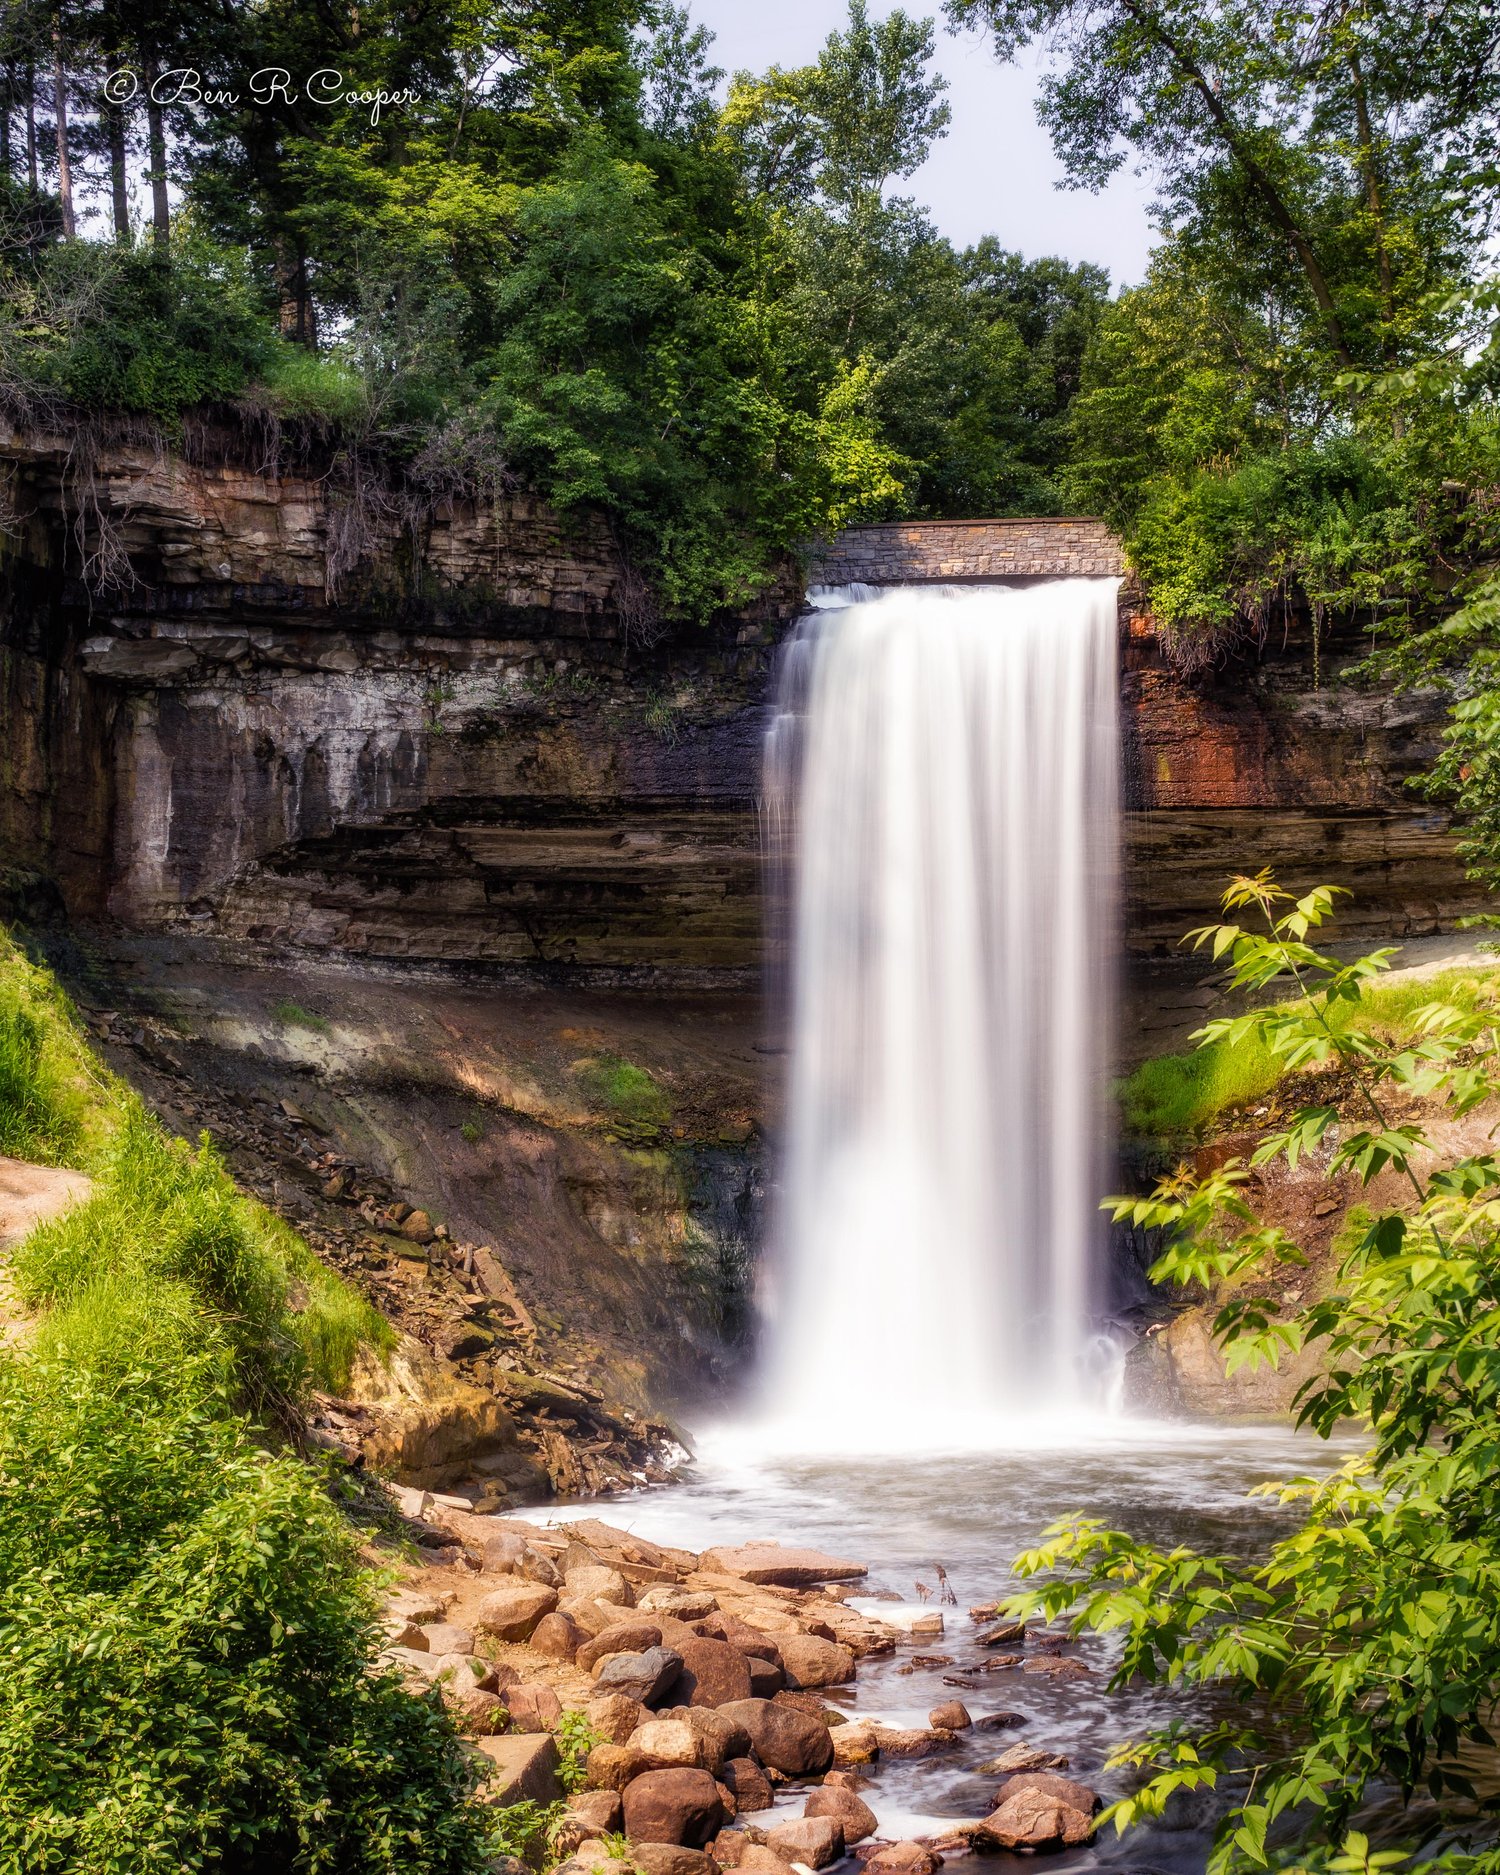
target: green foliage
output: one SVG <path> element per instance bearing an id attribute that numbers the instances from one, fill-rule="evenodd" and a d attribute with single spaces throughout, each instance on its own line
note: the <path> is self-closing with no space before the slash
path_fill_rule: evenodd
<path id="1" fill-rule="evenodd" d="M 379 1644 L 374 1602 L 350 1529 L 304 1466 L 257 1451 L 216 1407 L 213 1370 L 183 1377 L 176 1363 L 147 1354 L 105 1376 L 67 1361 L 0 1359 L 0 1867 L 36 1874 L 142 1875 L 155 1870 L 242 1868 L 354 1875 L 452 1875 L 480 1869 L 481 1818 L 467 1800 L 473 1781 L 463 1747 L 435 1699 L 416 1699 L 367 1666 Z"/>
<path id="2" fill-rule="evenodd" d="M 1500 1158 L 1485 1150 L 1444 1165 L 1425 1136 L 1420 1114 L 1470 1115 L 1500 1094 L 1500 1048 L 1490 1007 L 1432 992 L 1393 1040 L 1364 1018 L 1372 986 L 1389 964 L 1389 951 L 1342 963 L 1311 941 L 1330 914 L 1334 892 L 1318 887 L 1295 899 L 1265 874 L 1231 883 L 1225 912 L 1254 916 L 1194 933 L 1246 994 L 1285 984 L 1296 999 L 1205 1026 L 1205 1045 L 1253 1040 L 1288 1071 L 1326 1064 L 1351 1077 L 1350 1117 L 1333 1105 L 1304 1108 L 1258 1146 L 1250 1165 L 1313 1160 L 1331 1177 L 1352 1170 L 1366 1186 L 1383 1171 L 1408 1194 L 1399 1210 L 1386 1201 L 1346 1230 L 1335 1283 L 1288 1319 L 1245 1282 L 1308 1260 L 1286 1231 L 1260 1223 L 1245 1193 L 1249 1168 L 1232 1162 L 1198 1181 L 1181 1171 L 1148 1198 L 1113 1200 L 1114 1214 L 1163 1231 L 1166 1247 L 1154 1273 L 1161 1281 L 1200 1283 L 1226 1294 L 1212 1329 L 1231 1370 L 1277 1363 L 1287 1351 L 1322 1346 L 1322 1371 L 1299 1390 L 1299 1421 L 1323 1436 L 1367 1426 L 1372 1447 L 1325 1478 L 1265 1486 L 1262 1493 L 1300 1516 L 1261 1561 L 1155 1547 L 1081 1518 L 1064 1520 L 1016 1568 L 1040 1583 L 1009 1604 L 1017 1613 L 1047 1612 L 1116 1637 L 1116 1684 L 1217 1685 L 1219 1719 L 1190 1732 L 1180 1725 L 1120 1748 L 1114 1763 L 1133 1768 L 1139 1786 L 1107 1813 L 1120 1829 L 1161 1812 L 1178 1791 L 1211 1790 L 1226 1807 L 1209 1864 L 1211 1874 L 1279 1865 L 1348 1871 L 1405 1861 L 1391 1849 L 1374 1858 L 1354 1826 L 1366 1801 L 1385 1791 L 1435 1802 L 1412 1834 L 1428 1844 L 1419 1865 L 1431 1870 L 1494 1869 L 1500 1850 L 1493 1812 L 1473 1809 L 1469 1753 L 1488 1748 L 1500 1654 L 1500 1457 Z"/>
<path id="3" fill-rule="evenodd" d="M 670 1099 L 649 1072 L 618 1056 L 604 1055 L 578 1065 L 575 1071 L 580 1087 L 588 1099 L 606 1110 L 616 1128 L 631 1137 L 649 1137 L 671 1122 L 672 1110 Z"/>
<path id="4" fill-rule="evenodd" d="M 326 1018 L 305 1008 L 292 999 L 280 999 L 272 1005 L 271 1012 L 276 1019 L 290 1026 L 303 1028 L 320 1033 L 329 1033 L 330 1026 Z"/>
<path id="5" fill-rule="evenodd" d="M 16 1158 L 54 1165 L 67 1163 L 83 1150 L 89 1105 L 86 1089 L 86 1058 L 73 1039 L 66 1003 L 56 986 L 18 952 L 10 951 L 0 976 L 0 1152 Z"/>
<path id="6" fill-rule="evenodd" d="M 588 1755 L 597 1746 L 606 1741 L 593 1729 L 583 1710 L 570 1708 L 564 1711 L 553 1732 L 559 1755 L 559 1777 L 565 1795 L 572 1795 L 585 1787 Z"/>
<path id="7" fill-rule="evenodd" d="M 553 1859 L 549 1854 L 551 1839 L 564 1814 L 565 1806 L 561 1801 L 543 1806 L 532 1799 L 524 1799 L 493 1812 L 485 1838 L 486 1851 L 491 1857 L 508 1856 L 540 1868 Z"/>
<path id="8" fill-rule="evenodd" d="M 1135 1137 L 1174 1139 L 1200 1133 L 1222 1114 L 1249 1104 L 1272 1091 L 1288 1072 L 1285 1060 L 1267 1044 L 1257 1028 L 1214 1040 L 1198 1030 L 1199 1045 L 1189 1053 L 1158 1056 L 1143 1062 L 1118 1088 L 1123 1126 Z M 1456 971 L 1365 987 L 1357 1003 L 1335 1003 L 1325 1013 L 1330 1033 L 1341 1035 L 1358 1022 L 1387 1042 L 1411 1040 L 1424 1010 L 1437 1000 L 1469 1013 L 1488 1004 L 1496 989 L 1493 971 Z M 1267 1016 L 1287 1011 L 1280 1005 Z"/>

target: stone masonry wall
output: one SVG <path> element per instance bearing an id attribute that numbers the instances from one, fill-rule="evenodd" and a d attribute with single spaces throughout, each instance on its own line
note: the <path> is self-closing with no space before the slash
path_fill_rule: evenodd
<path id="1" fill-rule="evenodd" d="M 924 580 L 946 581 L 989 580 L 1017 577 L 1121 576 L 1125 570 L 1120 544 L 1103 522 L 1088 517 L 889 523 L 849 529 L 814 553 L 809 575 L 811 584 L 836 586 L 858 583 L 885 584 Z"/>

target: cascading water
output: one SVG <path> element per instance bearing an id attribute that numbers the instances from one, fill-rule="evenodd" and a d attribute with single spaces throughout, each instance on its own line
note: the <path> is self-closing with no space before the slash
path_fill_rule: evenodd
<path id="1" fill-rule="evenodd" d="M 809 1449 L 937 1449 L 985 1442 L 1100 1405 L 1093 1324 L 1103 1160 L 1102 1094 L 1111 1019 L 1110 967 L 1117 836 L 1116 581 L 1075 578 L 1018 587 L 853 588 L 824 596 L 787 644 L 766 758 L 765 821 L 772 857 L 783 861 L 789 922 L 790 1080 L 777 1238 L 767 1293 L 766 1408 L 780 1434 Z"/>

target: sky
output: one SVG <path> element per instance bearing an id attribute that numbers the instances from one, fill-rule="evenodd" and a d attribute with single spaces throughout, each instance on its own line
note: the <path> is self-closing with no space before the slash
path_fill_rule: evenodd
<path id="1" fill-rule="evenodd" d="M 959 247 L 988 234 L 1030 258 L 1057 254 L 1073 262 L 1094 261 L 1107 268 L 1116 287 L 1137 283 L 1143 276 L 1152 237 L 1147 215 L 1150 188 L 1126 168 L 1099 194 L 1054 188 L 1062 173 L 1032 108 L 1038 65 L 1001 67 L 978 34 L 939 31 L 936 64 L 948 81 L 953 122 L 925 164 L 902 189 L 928 206 L 939 229 Z M 711 61 L 729 71 L 811 63 L 829 33 L 847 21 L 847 0 L 688 0 L 692 17 L 716 33 Z M 907 0 L 907 11 L 919 17 L 938 12 L 938 0 Z M 881 18 L 890 8 L 875 3 L 871 14 Z"/>

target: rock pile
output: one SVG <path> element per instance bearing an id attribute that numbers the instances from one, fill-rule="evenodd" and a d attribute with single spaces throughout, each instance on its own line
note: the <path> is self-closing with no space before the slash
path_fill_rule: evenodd
<path id="1" fill-rule="evenodd" d="M 566 1875 L 622 1875 L 610 1853 L 623 1833 L 639 1875 L 790 1875 L 856 1856 L 878 1875 L 933 1875 L 943 1852 L 1062 1849 L 1091 1840 L 1098 1801 L 1088 1788 L 1056 1773 L 1057 1758 L 1016 1746 L 992 1768 L 1009 1773 L 984 1821 L 956 1827 L 942 1845 L 882 1842 L 861 1773 L 883 1757 L 919 1757 L 954 1749 L 972 1720 L 957 1700 L 935 1709 L 929 1729 L 901 1730 L 854 1718 L 824 1703 L 821 1691 L 854 1681 L 860 1660 L 894 1649 L 895 1629 L 848 1606 L 837 1586 L 864 1576 L 860 1563 L 769 1543 L 697 1554 L 655 1544 L 592 1518 L 553 1528 L 473 1514 L 455 1502 L 427 1499 L 421 1515 L 446 1538 L 445 1562 L 414 1575 L 388 1602 L 389 1658 L 418 1682 L 437 1684 L 484 1759 L 488 1802 L 557 1801 L 562 1794 L 556 1733 L 566 1713 L 579 1713 L 594 1739 L 554 1843 Z M 799 1814 L 787 1806 L 806 1786 Z"/>

